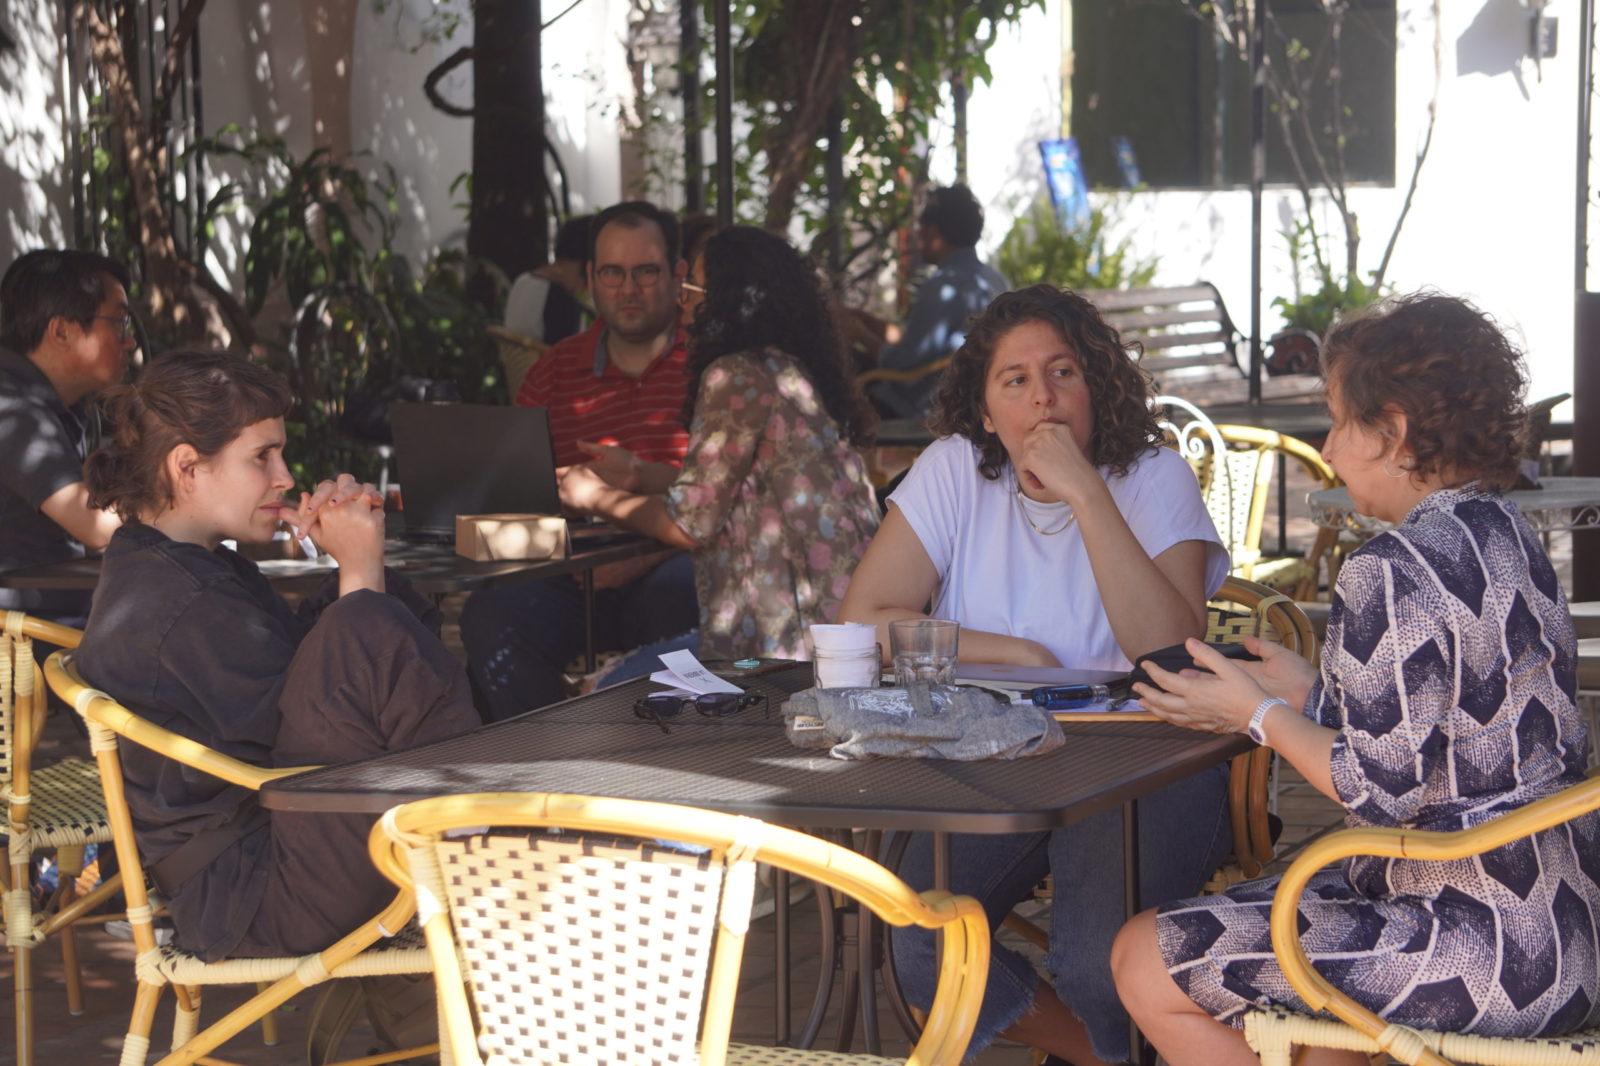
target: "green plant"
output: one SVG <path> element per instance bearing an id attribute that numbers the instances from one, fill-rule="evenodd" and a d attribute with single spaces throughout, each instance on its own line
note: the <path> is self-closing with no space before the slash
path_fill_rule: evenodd
<path id="1" fill-rule="evenodd" d="M 1155 258 L 1139 258 L 1127 236 L 1112 242 L 1107 233 L 1116 221 L 1114 208 L 1098 204 L 1091 207 L 1086 225 L 1082 229 L 1062 222 L 1047 198 L 1034 201 L 1026 213 L 1019 216 L 997 250 L 996 266 L 1016 288 L 1043 282 L 1075 290 L 1147 286 L 1153 280 L 1159 261 Z"/>
<path id="2" fill-rule="evenodd" d="M 1271 303 L 1284 319 L 1284 328 L 1309 330 L 1320 338 L 1325 335 L 1340 312 L 1365 306 L 1382 299 L 1393 287 L 1377 281 L 1366 282 L 1354 273 L 1338 278 L 1325 259 L 1310 254 L 1309 247 L 1315 238 L 1309 226 L 1302 221 L 1285 235 L 1293 271 L 1294 296 L 1274 298 Z"/>
<path id="3" fill-rule="evenodd" d="M 350 434 L 349 412 L 381 403 L 386 390 L 406 377 L 451 382 L 462 400 L 487 403 L 499 399 L 500 370 L 485 305 L 499 308 L 507 286 L 503 275 L 491 265 L 456 252 L 441 253 L 418 277 L 408 260 L 391 248 L 399 217 L 392 169 L 383 165 L 375 178 L 319 149 L 298 160 L 276 137 L 249 137 L 230 127 L 195 148 L 215 158 L 231 157 L 244 161 L 268 192 L 249 206 L 253 218 L 244 263 L 244 304 L 251 316 L 261 315 L 273 292 L 281 290 L 294 312 L 275 345 L 265 345 L 266 359 L 291 380 L 297 401 L 290 417 L 291 467 L 303 484 L 337 469 L 372 478 L 380 462 L 375 448 Z M 231 181 L 208 204 L 208 219 L 243 197 L 243 184 Z"/>

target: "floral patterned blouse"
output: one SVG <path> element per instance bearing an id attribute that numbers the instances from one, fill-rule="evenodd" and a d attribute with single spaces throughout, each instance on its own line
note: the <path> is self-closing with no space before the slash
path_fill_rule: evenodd
<path id="1" fill-rule="evenodd" d="M 808 376 L 795 359 L 771 347 L 763 352 L 734 353 L 717 359 L 706 370 L 699 385 L 689 446 L 682 471 L 667 495 L 667 510 L 702 546 L 694 558 L 700 613 L 699 653 L 702 658 L 777 657 L 806 659 L 805 625 L 833 621 L 852 572 L 878 525 L 879 512 L 862 457 L 827 411 Z"/>

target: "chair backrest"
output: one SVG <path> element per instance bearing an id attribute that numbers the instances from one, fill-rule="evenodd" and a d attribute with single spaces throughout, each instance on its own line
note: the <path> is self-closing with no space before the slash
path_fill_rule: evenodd
<path id="1" fill-rule="evenodd" d="M 1256 636 L 1277 643 L 1309 660 L 1314 658 L 1316 647 L 1315 630 L 1303 609 L 1291 598 L 1268 586 L 1235 576 L 1229 576 L 1208 603 L 1208 628 L 1205 640 L 1216 643 L 1242 643 L 1246 636 Z"/>
<path id="2" fill-rule="evenodd" d="M 1255 544 L 1251 543 L 1251 507 L 1260 465 L 1258 457 L 1252 454 L 1236 454 L 1230 450 L 1218 429 L 1201 410 L 1183 398 L 1162 394 L 1150 402 L 1160 413 L 1160 423 L 1170 445 L 1187 460 L 1198 479 L 1207 508 L 1234 568 L 1254 563 L 1259 556 L 1259 525 L 1255 531 Z"/>
<path id="3" fill-rule="evenodd" d="M 555 794 L 480 794 L 419 801 L 388 811 L 370 836 L 374 864 L 403 889 L 413 888 L 435 968 L 447 1041 L 459 1066 L 615 1061 L 642 1064 L 695 1063 L 718 1066 L 724 1062 L 758 861 L 800 874 L 858 899 L 888 923 L 943 928 L 940 988 L 911 1062 L 958 1063 L 963 1056 L 984 990 L 989 952 L 988 926 L 978 901 L 937 892 L 918 894 L 870 859 L 818 838 L 746 818 L 666 804 Z"/>
<path id="4" fill-rule="evenodd" d="M 33 642 L 37 640 L 70 648 L 76 647 L 82 637 L 81 630 L 29 616 L 19 611 L 6 611 L 3 630 L 0 634 L 0 795 L 26 797 L 30 794 L 29 775 L 32 752 L 40 734 L 46 709 L 46 692 L 41 671 L 35 657 Z"/>
<path id="5" fill-rule="evenodd" d="M 311 767 L 265 769 L 248 764 L 146 721 L 105 693 L 86 685 L 73 662 L 70 650 L 54 652 L 45 662 L 44 675 L 51 689 L 82 716 L 88 729 L 91 750 L 96 759 L 119 865 L 124 874 L 127 911 L 137 950 L 142 953 L 156 949 L 145 879 L 131 872 L 144 870 L 127 802 L 124 779 L 118 754 L 118 736 L 231 783 L 258 790 L 266 781 L 305 770 Z"/>

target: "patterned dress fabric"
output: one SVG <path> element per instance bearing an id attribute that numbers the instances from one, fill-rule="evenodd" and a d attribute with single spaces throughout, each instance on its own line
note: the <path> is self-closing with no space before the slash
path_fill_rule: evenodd
<path id="1" fill-rule="evenodd" d="M 1576 648 L 1564 594 L 1535 533 L 1505 499 L 1472 486 L 1430 494 L 1399 526 L 1353 553 L 1338 575 L 1319 680 L 1310 692 L 1306 712 L 1337 733 L 1331 757 L 1332 779 L 1350 825 L 1444 830 L 1470 828 L 1582 781 L 1588 746 L 1586 728 L 1574 705 Z M 1408 1026 L 1496 1036 L 1558 1035 L 1594 1023 L 1600 1011 L 1600 959 L 1596 932 L 1600 903 L 1600 815 L 1592 814 L 1480 856 L 1443 862 L 1357 857 L 1315 876 L 1300 904 L 1301 938 L 1316 969 L 1377 1015 Z M 1158 928 L 1161 951 L 1173 977 L 1193 1000 L 1219 1020 L 1238 1026 L 1250 1003 L 1307 1010 L 1275 964 L 1267 924 L 1276 878 L 1238 884 L 1223 895 L 1174 902 L 1161 907 Z"/>
<path id="2" fill-rule="evenodd" d="M 693 557 L 700 610 L 699 656 L 708 659 L 750 656 L 807 659 L 803 635 L 808 624 L 833 621 L 852 572 L 877 528 L 879 514 L 863 458 L 825 409 L 809 377 L 794 359 L 778 350 L 727 355 L 710 364 L 701 378 L 684 468 L 667 495 L 668 513 L 703 546 Z"/>

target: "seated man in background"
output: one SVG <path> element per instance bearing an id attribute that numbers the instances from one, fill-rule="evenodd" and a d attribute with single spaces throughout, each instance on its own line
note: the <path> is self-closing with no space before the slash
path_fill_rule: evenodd
<path id="1" fill-rule="evenodd" d="M 556 463 L 561 467 L 590 461 L 619 467 L 610 474 L 625 481 L 653 467 L 678 467 L 689 440 L 681 418 L 688 384 L 686 339 L 679 321 L 679 292 L 686 270 L 679 254 L 679 228 L 675 216 L 648 203 L 637 201 L 618 204 L 595 216 L 587 276 L 599 319 L 592 327 L 555 345 L 528 372 L 516 403 L 548 409 Z M 564 667 L 584 649 L 584 606 L 580 580 L 569 575 L 479 591 L 468 598 L 461 620 L 461 635 L 480 708 L 492 721 L 567 698 Z M 694 628 L 699 618 L 690 556 L 679 552 L 662 552 L 595 570 L 594 635 L 597 649 L 629 649 Z"/>
<path id="2" fill-rule="evenodd" d="M 88 442 L 86 402 L 91 395 L 122 380 L 135 346 L 124 266 L 100 255 L 70 250 L 42 249 L 19 256 L 0 279 L 0 571 L 73 559 L 104 548 L 121 521 L 112 513 L 90 508 L 82 470 Z M 83 591 L 0 588 L 0 606 L 80 627 L 87 617 L 90 593 Z"/>
<path id="3" fill-rule="evenodd" d="M 983 230 L 983 209 L 968 187 L 960 185 L 931 189 L 919 218 L 919 253 L 922 260 L 938 268 L 918 286 L 904 327 L 889 323 L 863 310 L 852 309 L 842 317 L 847 339 L 875 353 L 878 367 L 897 370 L 919 369 L 950 355 L 963 343 L 967 318 L 985 309 L 993 298 L 1011 287 L 1003 275 L 980 260 L 974 248 Z M 868 386 L 868 396 L 886 417 L 923 417 L 931 410 L 939 374 L 931 373 L 912 382 L 875 381 Z"/>

